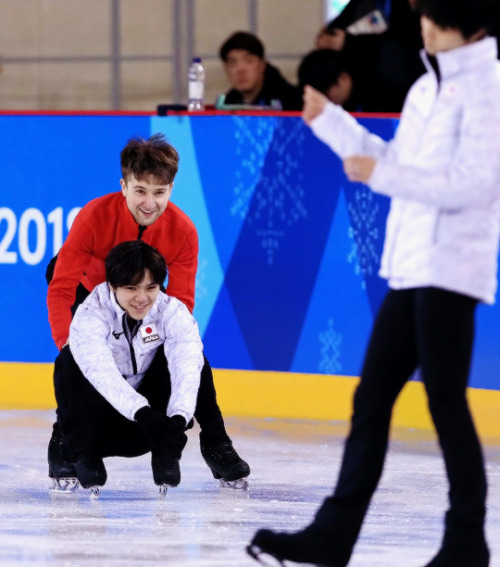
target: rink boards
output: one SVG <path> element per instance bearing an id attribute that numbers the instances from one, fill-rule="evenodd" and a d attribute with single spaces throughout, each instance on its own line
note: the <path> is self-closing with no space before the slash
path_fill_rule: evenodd
<path id="1" fill-rule="evenodd" d="M 63 242 L 75 214 L 88 200 L 120 188 L 119 152 L 130 137 L 163 132 L 179 151 L 181 160 L 172 198 L 193 220 L 199 230 L 200 246 L 195 315 L 199 323 L 207 356 L 216 372 L 220 401 L 225 411 L 237 415 L 262 415 L 343 419 L 349 416 L 352 393 L 373 319 L 387 286 L 377 274 L 389 201 L 370 192 L 365 186 L 346 182 L 339 160 L 314 137 L 298 116 L 248 115 L 161 116 L 133 115 L 0 115 L 0 142 L 5 187 L 0 204 L 0 284 L 4 301 L 0 345 L 1 407 L 53 407 L 51 378 L 52 362 L 57 353 L 47 324 L 45 266 Z M 484 434 L 500 436 L 493 414 L 500 409 L 499 349 L 500 307 L 480 306 L 477 315 L 477 338 L 472 370 L 470 398 Z M 420 383 L 409 383 L 394 418 L 417 428 L 430 426 Z M 360 122 L 386 139 L 391 137 L 397 125 L 397 119 L 363 117 Z"/>
<path id="2" fill-rule="evenodd" d="M 242 417 L 262 417 L 321 420 L 350 420 L 353 393 L 358 382 L 358 378 L 343 376 L 221 369 L 213 369 L 219 403 L 224 415 Z M 2 399 L 0 409 L 48 409 L 56 407 L 52 384 L 52 364 L 0 363 L 0 372 L 2 388 Z M 422 383 L 413 380 L 406 385 L 395 406 L 392 421 L 393 425 L 427 430 L 433 428 L 429 413 Z M 500 391 L 470 388 L 468 394 L 471 410 L 475 418 L 479 433 L 484 441 L 496 444 L 500 443 L 500 426 L 498 418 L 500 406 Z"/>

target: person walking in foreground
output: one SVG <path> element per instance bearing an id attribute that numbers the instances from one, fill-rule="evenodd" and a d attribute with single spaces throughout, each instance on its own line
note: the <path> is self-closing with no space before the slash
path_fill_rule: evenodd
<path id="1" fill-rule="evenodd" d="M 482 451 L 466 398 L 474 331 L 474 312 L 478 302 L 493 303 L 496 290 L 500 215 L 500 66 L 495 39 L 486 35 L 499 17 L 499 0 L 415 0 L 420 14 L 426 72 L 409 91 L 395 138 L 388 143 L 365 130 L 353 117 L 310 87 L 305 88 L 303 117 L 315 134 L 343 159 L 345 173 L 351 181 L 366 183 L 373 191 L 392 197 L 380 274 L 389 280 L 389 290 L 376 317 L 353 403 L 353 416 L 334 493 L 324 500 L 309 527 L 294 533 L 278 533 L 268 529 L 258 531 L 247 549 L 254 559 L 265 553 L 278 559 L 321 566 L 345 567 L 348 563 L 384 466 L 393 404 L 417 366 L 420 370 L 443 456 L 450 488 L 442 542 L 438 553 L 425 567 L 488 567 L 489 553 L 484 530 L 487 487 Z"/>

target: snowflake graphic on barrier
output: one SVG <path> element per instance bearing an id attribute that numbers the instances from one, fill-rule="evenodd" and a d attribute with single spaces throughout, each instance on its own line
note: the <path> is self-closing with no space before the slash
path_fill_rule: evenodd
<path id="1" fill-rule="evenodd" d="M 269 167 L 265 167 L 256 189 L 252 209 L 248 212 L 247 221 L 256 227 L 256 234 L 266 255 L 268 265 L 272 265 L 281 239 L 285 237 L 288 229 L 307 215 L 304 199 L 303 177 L 301 165 L 301 160 L 303 153 L 301 149 L 305 136 L 305 128 L 301 121 L 296 121 L 290 130 L 290 122 L 278 121 L 274 130 L 273 140 L 266 157 Z"/>
<path id="2" fill-rule="evenodd" d="M 348 203 L 348 207 L 351 220 L 351 225 L 349 229 L 349 236 L 352 240 L 352 246 L 347 258 L 350 263 L 354 263 L 354 267 L 355 273 L 362 276 L 362 288 L 367 288 L 364 277 L 373 275 L 377 271 L 380 260 L 376 244 L 379 238 L 379 231 L 376 225 L 376 218 L 379 211 L 379 205 L 375 203 L 373 194 L 367 187 L 362 187 L 355 191 L 354 200 Z"/>
<path id="3" fill-rule="evenodd" d="M 237 182 L 234 189 L 235 200 L 231 207 L 230 212 L 232 216 L 238 216 L 243 219 L 246 217 L 255 186 L 263 166 L 265 158 L 275 130 L 276 118 L 265 117 L 251 117 L 254 122 L 249 122 L 249 117 L 239 117 L 234 117 L 235 129 L 234 140 L 236 147 L 236 156 L 240 156 L 241 169 L 236 170 Z"/>
<path id="4" fill-rule="evenodd" d="M 334 330 L 333 320 L 329 318 L 327 329 L 319 334 L 319 340 L 321 344 L 321 359 L 318 367 L 320 371 L 329 374 L 337 374 L 342 370 L 342 366 L 340 362 L 340 346 L 342 342 L 342 336 Z"/>

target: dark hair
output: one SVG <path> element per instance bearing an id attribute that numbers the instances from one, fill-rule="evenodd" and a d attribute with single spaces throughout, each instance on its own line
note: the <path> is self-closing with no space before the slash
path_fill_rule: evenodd
<path id="1" fill-rule="evenodd" d="M 123 242 L 113 247 L 107 256 L 105 262 L 106 280 L 113 288 L 122 287 L 129 285 L 137 285 L 144 277 L 147 271 L 149 271 L 153 282 L 161 286 L 166 279 L 167 271 L 166 263 L 164 257 L 154 248 L 141 240 Z"/>
<path id="2" fill-rule="evenodd" d="M 252 54 L 257 56 L 261 59 L 264 59 L 265 51 L 262 42 L 254 35 L 250 33 L 242 31 L 239 31 L 230 36 L 222 45 L 219 52 L 220 57 L 223 61 L 227 60 L 228 53 L 232 50 L 238 49 L 245 50 Z"/>
<path id="3" fill-rule="evenodd" d="M 500 4 L 499 0 L 416 0 L 414 9 L 427 17 L 440 27 L 445 28 L 458 29 L 466 40 L 482 29 L 486 29 L 487 32 L 491 31 L 499 19 L 500 13 Z"/>
<path id="4" fill-rule="evenodd" d="M 299 87 L 303 88 L 306 84 L 325 94 L 331 86 L 337 84 L 340 75 L 345 72 L 353 76 L 347 59 L 341 52 L 330 49 L 319 49 L 309 52 L 302 60 L 297 70 Z"/>
<path id="5" fill-rule="evenodd" d="M 170 184 L 174 179 L 178 169 L 179 155 L 173 146 L 167 142 L 166 138 L 161 134 L 155 134 L 147 140 L 140 138 L 132 138 L 123 149 L 121 152 L 121 164 L 122 176 L 125 181 L 131 175 L 140 180 L 153 176 L 160 184 Z"/>

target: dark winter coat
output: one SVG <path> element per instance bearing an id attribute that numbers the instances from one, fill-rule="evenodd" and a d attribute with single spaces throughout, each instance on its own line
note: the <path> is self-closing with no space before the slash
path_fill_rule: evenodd
<path id="1" fill-rule="evenodd" d="M 252 105 L 263 106 L 271 106 L 271 101 L 276 100 L 280 101 L 283 110 L 292 111 L 300 111 L 302 108 L 302 99 L 301 92 L 299 88 L 289 83 L 282 75 L 278 69 L 269 63 L 266 64 L 265 76 L 263 86 L 256 98 L 251 103 Z M 226 93 L 225 104 L 244 104 L 243 96 L 239 91 L 232 89 Z"/>

